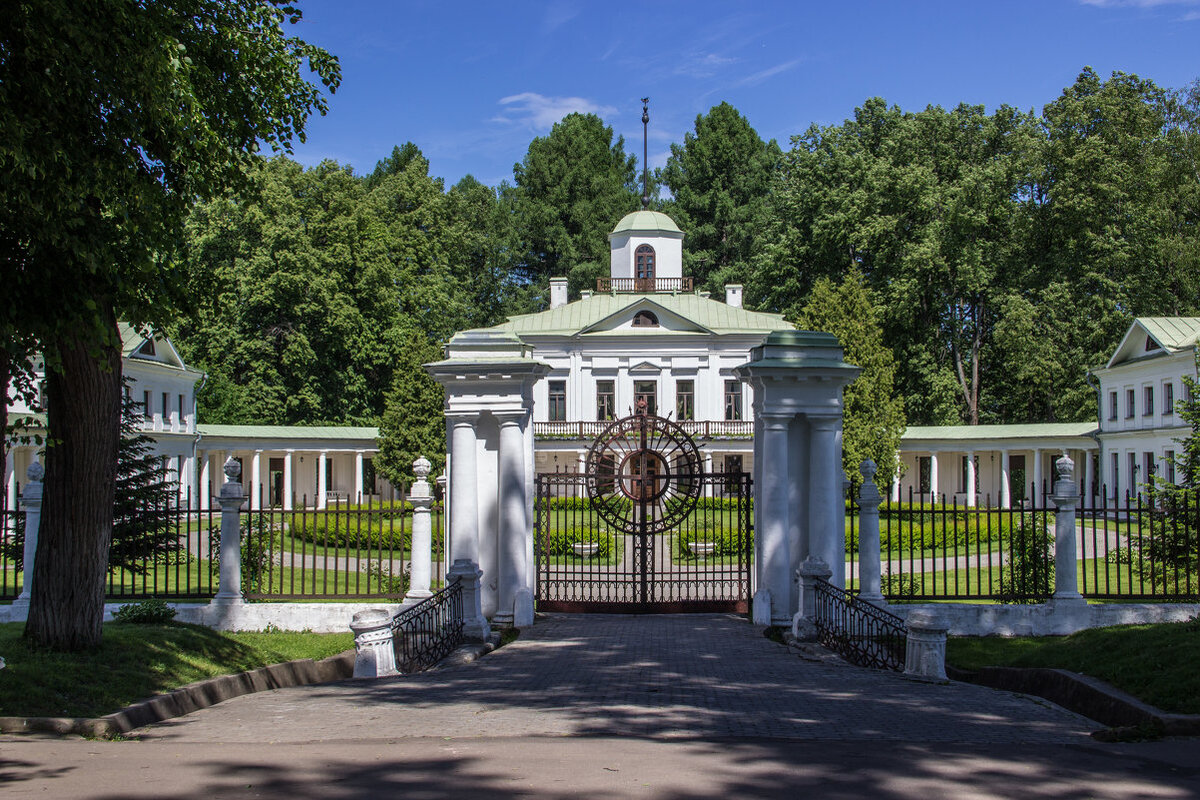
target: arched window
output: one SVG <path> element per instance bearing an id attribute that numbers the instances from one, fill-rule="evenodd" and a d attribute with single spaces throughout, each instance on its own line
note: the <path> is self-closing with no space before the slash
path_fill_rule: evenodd
<path id="1" fill-rule="evenodd" d="M 655 250 L 649 245 L 643 244 L 638 246 L 635 252 L 635 277 L 640 280 L 653 280 L 655 277 Z"/>
<path id="2" fill-rule="evenodd" d="M 646 311 L 640 311 L 633 317 L 632 324 L 633 327 L 658 327 L 659 323 L 656 317 L 652 312 Z"/>

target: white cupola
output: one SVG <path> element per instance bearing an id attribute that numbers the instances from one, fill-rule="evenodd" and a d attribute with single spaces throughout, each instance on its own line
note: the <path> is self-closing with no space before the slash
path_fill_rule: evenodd
<path id="1" fill-rule="evenodd" d="M 609 235 L 610 247 L 610 277 L 614 279 L 682 279 L 682 242 L 684 234 L 670 217 L 660 212 L 641 210 L 625 215 Z"/>

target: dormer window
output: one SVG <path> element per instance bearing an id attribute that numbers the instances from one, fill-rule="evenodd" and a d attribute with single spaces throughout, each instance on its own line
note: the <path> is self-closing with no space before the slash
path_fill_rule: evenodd
<path id="1" fill-rule="evenodd" d="M 147 339 L 142 346 L 138 349 L 137 354 L 144 356 L 155 356 L 156 353 L 153 339 Z"/>
<path id="2" fill-rule="evenodd" d="M 1153 340 L 1154 339 L 1147 335 L 1145 343 L 1145 352 L 1150 352 L 1159 349 L 1161 349 L 1159 344 Z"/>
<path id="3" fill-rule="evenodd" d="M 655 277 L 655 249 L 646 243 L 638 246 L 635 252 L 635 277 L 639 280 L 653 280 Z"/>
<path id="4" fill-rule="evenodd" d="M 632 327 L 659 327 L 659 322 L 657 318 L 652 312 L 646 311 L 640 311 L 632 318 Z"/>

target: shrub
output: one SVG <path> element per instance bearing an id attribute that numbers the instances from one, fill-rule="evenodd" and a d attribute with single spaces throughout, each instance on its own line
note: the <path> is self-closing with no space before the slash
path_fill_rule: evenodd
<path id="1" fill-rule="evenodd" d="M 368 577 L 368 586 L 374 586 L 376 591 L 386 595 L 401 596 L 407 594 L 410 584 L 410 575 L 411 565 L 405 566 L 400 575 L 393 575 L 392 564 L 388 562 L 369 560 L 363 570 Z"/>
<path id="2" fill-rule="evenodd" d="M 176 615 L 176 610 L 167 605 L 165 601 L 157 599 L 150 599 L 138 602 L 126 604 L 117 609 L 113 615 L 115 621 L 119 622 L 137 624 L 158 624 L 171 621 Z"/>
<path id="3" fill-rule="evenodd" d="M 908 574 L 894 573 L 883 576 L 881 592 L 884 596 L 890 599 L 900 599 L 913 598 L 921 594 L 921 583 Z"/>
<path id="4" fill-rule="evenodd" d="M 1054 537 L 1045 524 L 1037 521 L 1032 515 L 1023 514 L 1009 541 L 1010 555 L 1006 569 L 1001 579 L 999 597 L 1003 603 L 1038 603 L 1053 594 Z"/>

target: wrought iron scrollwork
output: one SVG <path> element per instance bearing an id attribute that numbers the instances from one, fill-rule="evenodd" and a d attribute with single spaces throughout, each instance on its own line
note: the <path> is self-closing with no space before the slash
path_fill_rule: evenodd
<path id="1" fill-rule="evenodd" d="M 820 644 L 836 652 L 851 663 L 871 668 L 903 671 L 906 645 L 906 627 L 901 618 L 823 580 L 815 581 L 816 610 L 815 621 Z"/>

